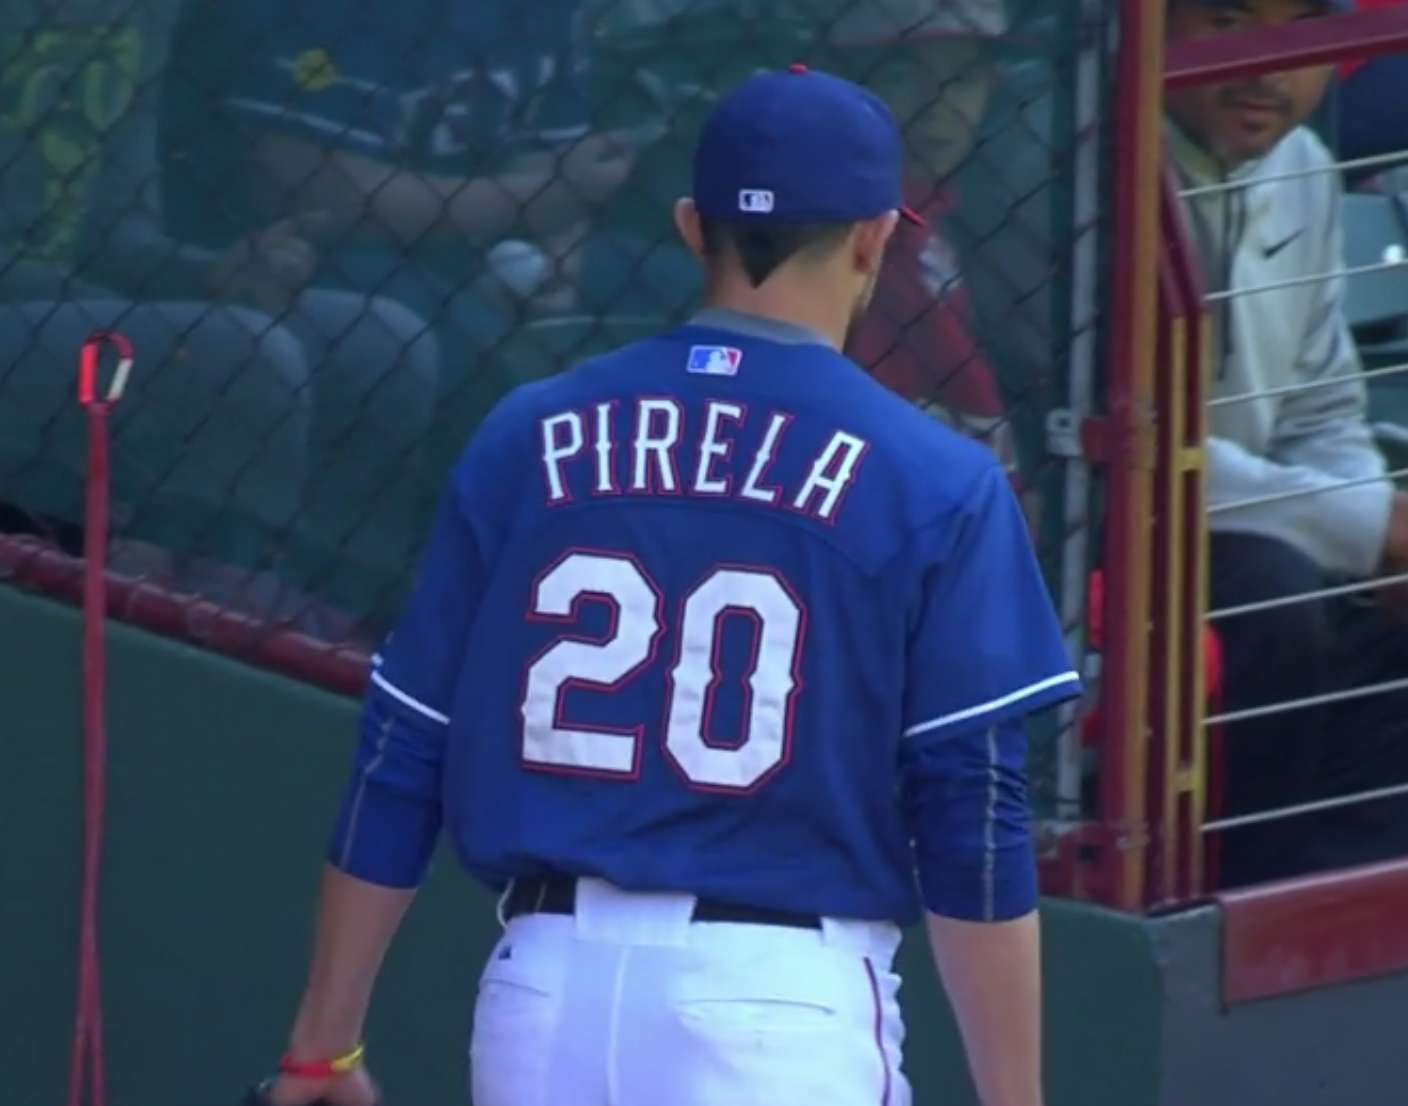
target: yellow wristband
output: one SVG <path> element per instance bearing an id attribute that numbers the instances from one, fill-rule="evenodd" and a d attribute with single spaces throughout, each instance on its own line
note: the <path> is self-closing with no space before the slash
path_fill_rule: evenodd
<path id="1" fill-rule="evenodd" d="M 354 1048 L 347 1052 L 330 1060 L 329 1066 L 336 1074 L 343 1074 L 356 1068 L 362 1063 L 365 1050 L 365 1043 L 358 1043 Z"/>

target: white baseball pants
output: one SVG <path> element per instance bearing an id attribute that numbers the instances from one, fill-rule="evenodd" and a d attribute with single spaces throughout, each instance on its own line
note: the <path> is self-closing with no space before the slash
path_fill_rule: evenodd
<path id="1" fill-rule="evenodd" d="M 899 1067 L 903 1029 L 892 965 L 900 933 L 890 924 L 824 919 L 821 930 L 765 925 L 690 921 L 695 901 L 688 895 L 626 893 L 600 880 L 579 880 L 575 915 L 529 914 L 510 920 L 481 977 L 470 1047 L 472 1106 L 910 1106 L 910 1089 Z"/>

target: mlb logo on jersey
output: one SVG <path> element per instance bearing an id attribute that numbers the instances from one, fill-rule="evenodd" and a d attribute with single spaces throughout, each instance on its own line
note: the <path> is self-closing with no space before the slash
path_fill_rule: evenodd
<path id="1" fill-rule="evenodd" d="M 687 362 L 687 372 L 715 376 L 735 376 L 743 354 L 741 350 L 732 347 L 718 346 L 693 346 L 690 350 Z"/>
<path id="2" fill-rule="evenodd" d="M 765 214 L 773 212 L 775 207 L 775 195 L 771 190 L 753 189 L 742 189 L 739 194 L 739 211 L 757 214 Z"/>

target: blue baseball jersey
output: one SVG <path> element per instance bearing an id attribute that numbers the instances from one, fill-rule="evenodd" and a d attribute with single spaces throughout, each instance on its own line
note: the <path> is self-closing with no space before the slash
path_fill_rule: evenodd
<path id="1" fill-rule="evenodd" d="M 1020 719 L 1079 691 L 1015 496 L 991 453 L 930 419 L 806 331 L 723 312 L 707 312 L 691 324 L 513 392 L 486 420 L 453 471 L 411 598 L 375 662 L 356 763 L 331 843 L 331 861 L 366 880 L 404 887 L 420 880 L 442 824 L 466 869 L 492 887 L 546 871 L 598 876 L 627 889 L 685 891 L 717 900 L 836 916 L 913 921 L 921 904 L 956 916 L 995 917 L 1029 910 L 1034 895 Z"/>

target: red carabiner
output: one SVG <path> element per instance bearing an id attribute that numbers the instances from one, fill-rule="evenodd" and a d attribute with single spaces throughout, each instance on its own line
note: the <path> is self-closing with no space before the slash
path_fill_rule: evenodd
<path id="1" fill-rule="evenodd" d="M 132 343 L 118 331 L 100 330 L 92 333 L 83 344 L 80 355 L 78 399 L 82 406 L 87 407 L 98 401 L 96 397 L 96 380 L 100 354 L 104 345 L 114 349 L 118 357 L 117 367 L 105 397 L 101 402 L 112 404 L 121 398 L 133 364 L 134 353 Z"/>

